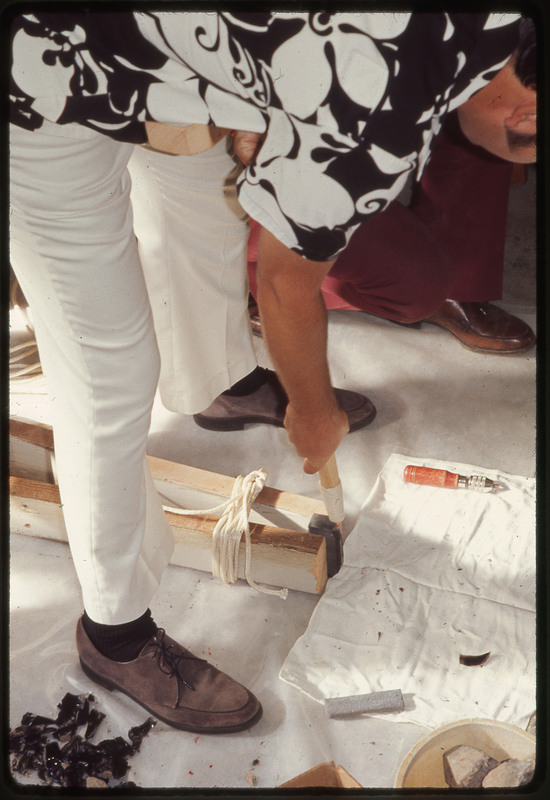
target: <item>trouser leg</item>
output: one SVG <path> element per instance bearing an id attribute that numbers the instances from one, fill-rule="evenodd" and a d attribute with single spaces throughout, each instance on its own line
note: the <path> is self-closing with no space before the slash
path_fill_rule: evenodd
<path id="1" fill-rule="evenodd" d="M 146 440 L 159 369 L 158 355 L 149 305 L 133 232 L 126 164 L 132 148 L 91 132 L 86 138 L 63 138 L 58 127 L 46 124 L 35 133 L 14 127 L 11 140 L 11 256 L 13 267 L 29 304 L 52 406 L 57 468 L 65 521 L 74 562 L 82 588 L 85 609 L 94 621 L 115 625 L 138 617 L 148 606 L 174 545 L 145 462 Z"/>
<path id="2" fill-rule="evenodd" d="M 449 255 L 455 268 L 455 281 L 447 297 L 459 301 L 482 302 L 501 299 L 502 291 L 506 224 L 512 165 L 468 143 L 457 130 L 441 135 L 424 175 L 417 189 L 411 209 L 418 218 L 424 222 L 441 246 Z"/>
<path id="3" fill-rule="evenodd" d="M 500 298 L 502 293 L 503 265 L 511 165 L 470 144 L 454 129 L 442 133 L 409 208 L 393 201 L 386 211 L 360 226 L 325 280 L 323 291 L 328 308 L 349 308 L 363 310 L 395 321 L 412 321 L 429 317 L 448 298 L 462 301 L 483 302 Z"/>
<path id="4" fill-rule="evenodd" d="M 447 254 L 439 245 L 424 223 L 416 218 L 409 209 L 397 201 L 390 204 L 387 210 L 361 225 L 352 236 L 346 249 L 340 255 L 322 285 L 322 291 L 327 309 L 360 310 L 398 322 L 409 323 L 424 319 L 435 311 L 445 299 L 454 279 L 453 266 Z M 249 272 L 251 291 L 255 295 L 255 248 L 258 231 L 258 224 L 251 221 L 251 237 L 249 249 Z"/>
<path id="5" fill-rule="evenodd" d="M 410 323 L 424 319 L 435 311 L 445 299 L 454 279 L 454 270 L 448 256 L 424 224 L 399 202 L 393 201 L 387 210 L 360 226 L 351 238 L 347 248 L 339 257 L 323 283 L 322 291 L 328 309 L 360 310 L 397 322 Z"/>
<path id="6" fill-rule="evenodd" d="M 161 359 L 160 392 L 164 406 L 185 415 L 202 411 L 221 393 L 254 369 L 257 365 L 247 312 L 246 250 L 248 233 L 246 216 L 236 199 L 235 182 L 230 178 L 236 166 L 227 152 L 226 141 L 222 140 L 214 147 L 195 156 L 170 155 L 137 146 L 130 162 L 134 224 L 151 304 Z"/>

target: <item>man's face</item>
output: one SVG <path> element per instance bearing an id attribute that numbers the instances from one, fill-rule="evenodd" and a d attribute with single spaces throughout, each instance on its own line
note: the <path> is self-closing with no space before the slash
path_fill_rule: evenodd
<path id="1" fill-rule="evenodd" d="M 458 109 L 458 117 L 462 131 L 469 141 L 482 147 L 494 155 L 515 163 L 534 163 L 536 159 L 536 91 L 523 86 L 515 74 L 511 65 L 507 64 L 488 85 L 478 92 Z"/>

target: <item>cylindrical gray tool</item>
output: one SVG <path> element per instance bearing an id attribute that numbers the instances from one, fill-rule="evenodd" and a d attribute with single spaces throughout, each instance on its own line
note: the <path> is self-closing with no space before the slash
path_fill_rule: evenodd
<path id="1" fill-rule="evenodd" d="M 335 698 L 327 698 L 324 700 L 325 712 L 328 717 L 340 716 L 364 713 L 377 713 L 393 711 L 400 711 L 404 709 L 404 703 L 401 690 L 388 690 L 366 694 Z"/>

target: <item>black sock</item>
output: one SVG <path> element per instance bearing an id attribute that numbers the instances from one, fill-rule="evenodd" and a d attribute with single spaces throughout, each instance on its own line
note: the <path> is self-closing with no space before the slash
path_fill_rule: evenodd
<path id="1" fill-rule="evenodd" d="M 123 624 L 109 625 L 93 622 L 85 611 L 82 620 L 83 626 L 92 643 L 101 654 L 115 661 L 129 661 L 136 658 L 147 641 L 153 636 L 157 629 L 148 608 L 145 613 L 137 619 Z"/>
<path id="2" fill-rule="evenodd" d="M 258 367 L 223 393 L 225 396 L 244 396 L 252 393 L 261 387 L 266 381 L 269 374 L 269 370 Z"/>

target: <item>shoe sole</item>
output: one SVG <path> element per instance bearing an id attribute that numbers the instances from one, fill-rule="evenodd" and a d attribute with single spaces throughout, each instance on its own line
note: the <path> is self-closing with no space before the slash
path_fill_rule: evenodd
<path id="1" fill-rule="evenodd" d="M 222 432 L 240 431 L 245 429 L 246 426 L 252 424 L 266 424 L 278 427 L 285 427 L 279 420 L 265 417 L 247 416 L 239 417 L 232 419 L 219 419 L 206 417 L 201 414 L 194 414 L 193 418 L 196 424 L 200 427 L 207 430 Z"/>
<path id="2" fill-rule="evenodd" d="M 157 719 L 174 728 L 194 733 L 211 734 L 215 734 L 234 733 L 246 730 L 256 724 L 262 716 L 263 710 L 261 704 L 255 715 L 249 720 L 236 726 L 214 727 L 208 727 L 188 726 L 184 724 L 179 724 L 162 716 L 119 686 L 101 676 L 96 673 L 80 659 L 80 664 L 84 673 L 93 681 L 109 691 L 118 691 L 125 695 L 147 711 Z"/>
<path id="3" fill-rule="evenodd" d="M 522 354 L 532 349 L 536 343 L 536 337 L 529 343 L 520 348 L 503 349 L 497 350 L 490 348 L 484 348 L 469 344 L 456 332 L 451 328 L 443 324 L 429 320 L 425 320 L 425 322 L 446 331 L 455 337 L 455 338 L 462 347 L 473 352 L 492 355 L 501 355 L 506 356 L 511 355 Z"/>
<path id="4" fill-rule="evenodd" d="M 284 428 L 284 424 L 277 419 L 250 415 L 231 419 L 220 419 L 210 418 L 200 414 L 194 414 L 193 418 L 196 424 L 200 427 L 207 430 L 219 432 L 228 432 L 244 430 L 247 425 L 254 424 L 264 424 Z M 363 419 L 355 423 L 350 425 L 349 433 L 354 432 L 370 424 L 376 417 L 376 408 L 373 406 L 371 413 Z"/>

